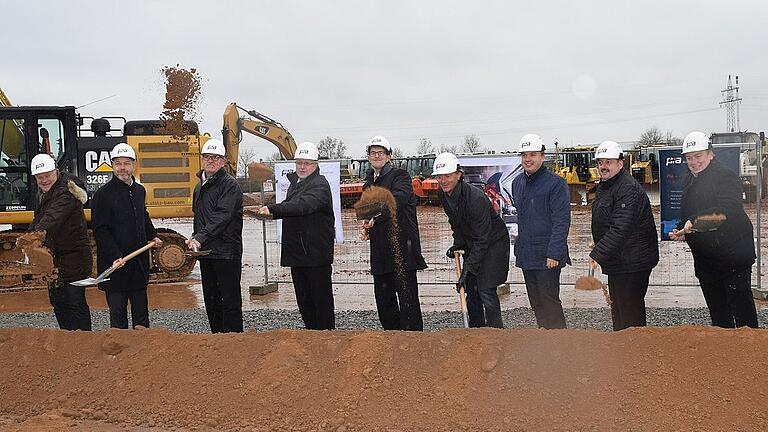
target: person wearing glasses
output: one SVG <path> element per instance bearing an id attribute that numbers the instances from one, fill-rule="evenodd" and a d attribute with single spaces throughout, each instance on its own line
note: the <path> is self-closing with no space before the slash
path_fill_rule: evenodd
<path id="1" fill-rule="evenodd" d="M 421 251 L 418 223 L 416 215 L 416 207 L 417 201 L 412 187 L 411 178 L 407 171 L 394 167 L 391 163 L 391 147 L 384 136 L 375 136 L 366 147 L 369 162 L 372 168 L 365 179 L 364 190 L 374 186 L 386 188 L 391 192 L 396 202 L 396 221 L 397 225 L 396 238 L 391 235 L 390 231 L 393 220 L 385 206 L 382 213 L 374 218 L 363 222 L 361 238 L 370 241 L 370 264 L 374 282 L 374 293 L 381 325 L 386 330 L 407 330 L 420 331 L 424 329 L 418 294 L 417 271 L 427 267 Z M 390 241 L 399 246 L 399 253 Z"/>
<path id="2" fill-rule="evenodd" d="M 306 329 L 315 330 L 331 330 L 335 328 L 335 313 L 332 286 L 332 267 L 334 252 L 335 228 L 335 218 L 331 190 L 327 180 L 320 172 L 318 163 L 319 153 L 316 145 L 310 142 L 303 142 L 297 146 L 295 154 L 295 171 L 287 175 L 290 184 L 285 198 L 282 202 L 260 207 L 258 214 L 282 220 L 281 265 L 290 268 L 298 307 Z"/>
<path id="3" fill-rule="evenodd" d="M 199 257 L 204 301 L 209 322 L 212 333 L 231 332 L 243 332 L 241 285 L 243 212 L 242 207 L 243 193 L 235 178 L 228 172 L 224 146 L 221 141 L 209 138 L 201 151 L 203 169 L 198 174 L 201 183 L 194 189 L 193 206 L 194 217 L 192 237 L 185 243 L 192 250 L 211 250 L 208 255 Z"/>

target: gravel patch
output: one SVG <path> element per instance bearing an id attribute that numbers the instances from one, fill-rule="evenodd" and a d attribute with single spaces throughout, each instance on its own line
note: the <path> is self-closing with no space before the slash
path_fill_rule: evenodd
<path id="1" fill-rule="evenodd" d="M 151 327 L 164 328 L 177 332 L 192 333 L 208 333 L 209 329 L 205 312 L 197 309 L 180 311 L 160 310 L 150 311 Z M 265 331 L 283 328 L 299 329 L 304 327 L 297 310 L 287 310 L 263 309 L 244 312 L 244 327 L 248 330 Z M 647 319 L 650 326 L 662 327 L 688 325 L 710 326 L 710 322 L 707 308 L 647 308 Z M 612 327 L 609 308 L 573 308 L 565 309 L 566 321 L 570 328 L 610 331 Z M 57 328 L 55 317 L 52 312 L 31 312 L 29 313 L 8 313 L 0 314 L 0 328 L 24 327 L 47 328 Z M 336 315 L 337 328 L 345 330 L 381 330 L 376 311 L 338 311 Z M 461 313 L 457 311 L 424 312 L 425 330 L 436 330 L 462 327 Z M 508 328 L 535 327 L 535 319 L 532 310 L 528 308 L 516 308 L 503 311 L 504 324 Z M 103 330 L 108 328 L 109 316 L 107 312 L 102 310 L 92 310 L 93 330 Z M 761 327 L 765 327 L 768 322 L 768 310 L 758 311 Z"/>

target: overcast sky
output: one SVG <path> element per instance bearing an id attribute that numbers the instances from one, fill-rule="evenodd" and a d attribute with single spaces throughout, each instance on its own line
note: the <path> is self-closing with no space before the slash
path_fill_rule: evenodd
<path id="1" fill-rule="evenodd" d="M 81 108 L 81 114 L 92 116 L 123 116 L 129 119 L 158 118 L 165 95 L 160 70 L 165 65 L 197 68 L 204 78 L 201 128 L 220 138 L 222 110 L 232 101 L 278 120 L 300 141 L 317 141 L 326 135 L 343 139 L 351 156 L 361 156 L 368 140 L 379 133 L 411 155 L 422 136 L 436 144 L 461 144 L 465 135 L 476 134 L 485 148 L 512 150 L 524 133 L 538 133 L 548 143 L 557 138 L 561 144 L 598 143 L 603 140 L 634 141 L 647 127 L 656 126 L 682 137 L 691 130 L 718 132 L 726 130 L 726 112 L 717 106 L 729 74 L 740 75 L 741 129 L 762 130 L 768 127 L 768 56 L 766 52 L 768 3 L 764 1 L 482 1 L 72 1 L 4 0 L 0 86 L 16 105 L 80 105 L 115 94 L 113 98 Z M 277 150 L 267 142 L 246 134 L 244 143 L 266 157 Z"/>

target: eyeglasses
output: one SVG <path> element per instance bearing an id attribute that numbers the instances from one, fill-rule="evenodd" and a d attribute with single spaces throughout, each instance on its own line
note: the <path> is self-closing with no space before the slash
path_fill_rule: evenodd
<path id="1" fill-rule="evenodd" d="M 384 156 L 388 153 L 385 151 L 371 151 L 367 154 L 370 156 L 375 157 L 379 157 Z"/>
<path id="2" fill-rule="evenodd" d="M 222 159 L 222 157 L 217 155 L 207 154 L 203 154 L 202 157 L 203 160 L 214 161 L 221 159 Z"/>

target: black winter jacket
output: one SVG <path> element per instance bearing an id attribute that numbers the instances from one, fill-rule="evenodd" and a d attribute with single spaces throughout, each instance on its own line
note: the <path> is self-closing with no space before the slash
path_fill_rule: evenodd
<path id="1" fill-rule="evenodd" d="M 740 179 L 735 173 L 715 159 L 710 162 L 709 166 L 695 177 L 690 172 L 686 179 L 681 202 L 681 221 L 677 228 L 681 230 L 687 220 L 693 221 L 697 216 L 714 213 L 725 214 L 726 220 L 717 230 L 709 232 L 689 233 L 685 237 L 692 251 L 696 272 L 705 269 L 731 273 L 741 271 L 751 266 L 756 260 L 753 226 L 742 205 L 742 188 Z"/>
<path id="2" fill-rule="evenodd" d="M 58 179 L 47 193 L 39 193 L 39 200 L 35 210 L 33 220 L 27 231 L 46 231 L 45 245 L 51 250 L 55 265 L 58 270 L 58 283 L 66 283 L 86 278 L 91 276 L 93 261 L 87 227 L 83 209 L 83 205 L 88 199 L 83 182 L 78 178 L 66 172 L 59 172 Z"/>
<path id="3" fill-rule="evenodd" d="M 414 194 L 410 177 L 406 171 L 401 169 L 392 167 L 391 163 L 386 163 L 382 169 L 380 175 L 374 180 L 374 174 L 371 170 L 366 177 L 364 189 L 376 186 L 388 189 L 394 197 L 397 205 L 398 238 L 402 255 L 404 270 L 408 271 L 425 269 L 427 267 L 421 251 L 418 223 L 416 213 L 416 198 Z M 391 218 L 387 208 L 384 213 L 376 218 L 374 226 L 369 230 L 371 273 L 375 275 L 395 272 L 393 252 L 389 240 L 389 234 Z"/>
<path id="4" fill-rule="evenodd" d="M 294 172 L 287 175 L 290 183 L 285 200 L 280 203 L 269 205 L 269 210 L 275 219 L 283 219 L 281 247 L 281 265 L 289 267 L 311 267 L 329 265 L 333 263 L 335 231 L 335 219 L 331 192 L 329 184 L 325 177 L 319 174 L 319 168 L 299 183 L 298 175 Z"/>
<path id="5" fill-rule="evenodd" d="M 224 167 L 203 182 L 203 170 L 197 174 L 201 181 L 194 191 L 193 200 L 194 221 L 192 238 L 201 243 L 201 250 L 211 250 L 211 254 L 198 259 L 242 259 L 243 193 L 235 178 L 230 175 Z"/>
<path id="6" fill-rule="evenodd" d="M 157 235 L 145 205 L 146 189 L 134 180 L 131 186 L 114 176 L 111 180 L 94 194 L 92 201 L 92 226 L 97 248 L 97 260 L 98 274 L 111 266 L 115 259 L 122 257 L 144 246 Z M 148 251 L 135 257 L 110 275 L 110 280 L 99 284 L 99 289 L 115 291 L 129 291 L 147 289 L 150 265 Z"/>
<path id="7" fill-rule="evenodd" d="M 616 274 L 640 272 L 653 269 L 659 261 L 658 239 L 655 221 L 653 216 L 649 199 L 644 189 L 625 169 L 612 178 L 599 184 L 596 198 L 592 205 L 592 219 L 591 230 L 595 246 L 589 256 L 601 266 L 603 274 Z"/>
<path id="8" fill-rule="evenodd" d="M 489 199 L 482 190 L 467 183 L 462 179 L 453 190 L 451 195 L 445 194 L 442 190 L 438 191 L 439 198 L 448 217 L 453 233 L 454 245 L 465 250 L 464 265 L 466 271 L 476 276 L 480 287 L 497 286 L 505 282 L 509 271 L 510 240 L 509 233 L 505 224 L 501 218 L 494 210 Z"/>

